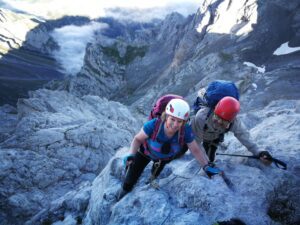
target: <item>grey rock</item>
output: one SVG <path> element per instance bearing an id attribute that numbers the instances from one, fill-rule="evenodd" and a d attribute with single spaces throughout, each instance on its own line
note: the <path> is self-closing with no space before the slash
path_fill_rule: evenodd
<path id="1" fill-rule="evenodd" d="M 18 104 L 18 119 L 9 137 L 1 143 L 0 152 L 3 163 L 1 163 L 1 182 L 0 189 L 1 195 L 2 211 L 14 216 L 7 220 L 14 224 L 18 224 L 50 205 L 51 202 L 80 185 L 84 181 L 92 181 L 95 177 L 105 166 L 108 161 L 122 145 L 129 145 L 133 135 L 139 127 L 136 121 L 126 107 L 116 102 L 109 102 L 105 99 L 93 96 L 86 96 L 78 98 L 66 92 L 53 91 L 42 89 L 31 94 L 32 98 L 20 100 Z M 80 211 L 82 207 L 75 202 L 74 207 Z"/>

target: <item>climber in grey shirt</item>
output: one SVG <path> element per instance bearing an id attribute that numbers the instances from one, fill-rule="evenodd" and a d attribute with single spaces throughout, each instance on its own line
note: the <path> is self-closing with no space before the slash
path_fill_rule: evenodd
<path id="1" fill-rule="evenodd" d="M 251 139 L 250 135 L 248 131 L 240 119 L 236 117 L 240 109 L 239 101 L 234 98 L 230 97 L 223 97 L 216 106 L 214 110 L 208 107 L 203 107 L 198 111 L 196 115 L 191 121 L 192 129 L 195 135 L 196 140 L 198 144 L 202 144 L 209 158 L 210 162 L 213 162 L 215 158 L 215 153 L 217 149 L 219 143 L 223 141 L 224 135 L 226 132 L 231 131 L 240 142 L 254 155 L 258 155 L 264 164 L 268 164 L 272 163 L 266 158 L 271 158 L 270 152 L 266 151 L 259 151 L 258 147 Z"/>

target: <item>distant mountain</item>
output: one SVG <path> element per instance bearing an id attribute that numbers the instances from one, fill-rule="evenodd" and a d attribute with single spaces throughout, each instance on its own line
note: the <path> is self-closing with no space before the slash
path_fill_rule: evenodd
<path id="1" fill-rule="evenodd" d="M 84 65 L 78 76 L 73 79 L 64 81 L 63 87 L 72 87 L 67 90 L 79 96 L 89 94 L 102 96 L 124 102 L 126 104 L 142 104 L 141 108 L 145 109 L 152 104 L 157 95 L 161 95 L 170 92 L 177 92 L 183 95 L 190 95 L 191 83 L 197 88 L 216 78 L 231 79 L 242 83 L 248 87 L 255 76 L 242 76 L 249 73 L 249 68 L 242 63 L 246 61 L 265 68 L 267 72 L 272 72 L 280 77 L 285 73 L 292 74 L 295 84 L 299 82 L 296 74 L 299 67 L 296 62 L 299 57 L 299 52 L 287 55 L 276 56 L 272 53 L 283 43 L 288 42 L 292 45 L 296 45 L 299 41 L 299 20 L 297 13 L 296 1 L 292 1 L 291 5 L 287 6 L 280 3 L 265 3 L 260 6 L 243 3 L 228 4 L 228 9 L 219 8 L 227 3 L 223 1 L 217 1 L 209 6 L 201 7 L 195 15 L 185 18 L 178 13 L 174 13 L 166 17 L 165 21 L 148 24 L 142 24 L 118 21 L 112 18 L 102 18 L 101 22 L 107 23 L 109 27 L 98 33 L 94 41 L 87 46 Z M 245 13 L 237 12 L 232 6 L 236 4 L 241 8 L 245 8 Z M 296 85 L 292 85 L 293 89 L 288 95 L 296 96 Z M 240 79 L 247 79 L 246 83 Z M 262 93 L 261 98 L 265 98 Z M 270 101 L 261 99 L 260 101 Z"/>

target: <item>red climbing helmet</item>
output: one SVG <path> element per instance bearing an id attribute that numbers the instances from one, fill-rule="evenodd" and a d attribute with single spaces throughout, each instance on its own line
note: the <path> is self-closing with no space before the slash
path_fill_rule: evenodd
<path id="1" fill-rule="evenodd" d="M 240 105 L 239 101 L 232 97 L 227 96 L 227 97 L 222 98 L 218 103 L 215 108 L 214 113 L 221 118 L 227 121 L 233 121 L 240 110 Z"/>

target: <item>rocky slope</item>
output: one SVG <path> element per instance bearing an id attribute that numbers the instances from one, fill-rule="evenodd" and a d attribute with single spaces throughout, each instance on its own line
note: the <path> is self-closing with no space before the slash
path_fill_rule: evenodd
<path id="1" fill-rule="evenodd" d="M 62 77 L 62 75 L 58 70 L 59 67 L 56 61 L 48 54 L 56 46 L 45 27 L 39 27 L 45 21 L 39 20 L 35 17 L 22 14 L 18 14 L 4 9 L 0 9 L 0 30 L 1 34 L 0 39 L 0 91 L 0 105 L 7 103 L 15 105 L 18 98 L 27 96 L 27 90 L 35 90 L 52 79 L 57 79 Z"/>
<path id="2" fill-rule="evenodd" d="M 50 202 L 60 197 L 70 190 L 74 189 L 85 182 L 92 182 L 95 177 L 105 166 L 107 162 L 121 146 L 129 144 L 133 133 L 137 129 L 135 125 L 136 121 L 131 115 L 127 108 L 116 102 L 109 102 L 105 99 L 94 96 L 86 96 L 82 98 L 75 97 L 65 92 L 48 91 L 41 89 L 31 94 L 31 99 L 18 100 L 18 120 L 11 119 L 10 126 L 16 125 L 13 131 L 1 129 L 1 134 L 7 134 L 3 138 L 1 145 L 1 183 L 0 190 L 1 206 L 1 224 L 22 224 L 26 218 L 31 217 L 40 210 L 47 207 Z M 2 114 L 12 116 L 16 111 L 9 110 Z"/>
<path id="3" fill-rule="evenodd" d="M 16 105 L 17 99 L 21 97 L 28 97 L 28 91 L 40 88 L 45 84 L 54 79 L 62 79 L 64 75 L 60 64 L 53 58 L 52 53 L 55 50 L 60 48 L 50 34 L 51 31 L 56 28 L 71 24 L 81 25 L 89 21 L 87 18 L 77 17 L 65 17 L 55 21 L 45 21 L 34 16 L 20 13 L 15 13 L 6 9 L 0 8 L 0 81 L 0 105 L 7 103 L 12 105 Z"/>
<path id="4" fill-rule="evenodd" d="M 203 2 L 195 15 L 185 18 L 174 12 L 163 21 L 147 26 L 132 27 L 125 23 L 122 28 L 108 21 L 112 30 L 106 33 L 100 32 L 94 42 L 87 46 L 84 66 L 78 76 L 61 82 L 54 82 L 45 89 L 30 93 L 30 98 L 19 100 L 17 107 L 1 106 L 2 125 L 0 131 L 1 167 L 0 182 L 0 224 L 194 224 L 211 224 L 215 221 L 238 217 L 250 225 L 273 224 L 298 224 L 300 220 L 299 185 L 299 149 L 300 139 L 298 132 L 300 127 L 299 52 L 279 56 L 272 54 L 281 44 L 289 41 L 290 46 L 299 46 L 299 1 L 216 0 Z M 170 92 L 183 95 L 191 104 L 199 88 L 215 79 L 227 79 L 235 81 L 241 92 L 242 111 L 240 115 L 251 132 L 253 138 L 262 149 L 268 148 L 273 155 L 288 163 L 288 171 L 283 171 L 273 166 L 267 167 L 254 160 L 219 156 L 217 162 L 234 184 L 234 189 L 229 188 L 220 176 L 210 180 L 201 175 L 199 166 L 190 154 L 168 165 L 158 180 L 161 188 L 156 190 L 145 184 L 151 171 L 149 166 L 134 190 L 117 203 L 114 196 L 123 179 L 122 159 L 135 132 L 139 130 L 143 120 L 157 97 Z M 246 150 L 232 135 L 228 135 L 220 150 L 229 153 L 247 154 Z M 265 72 L 245 65 L 245 60 L 265 68 Z"/>

